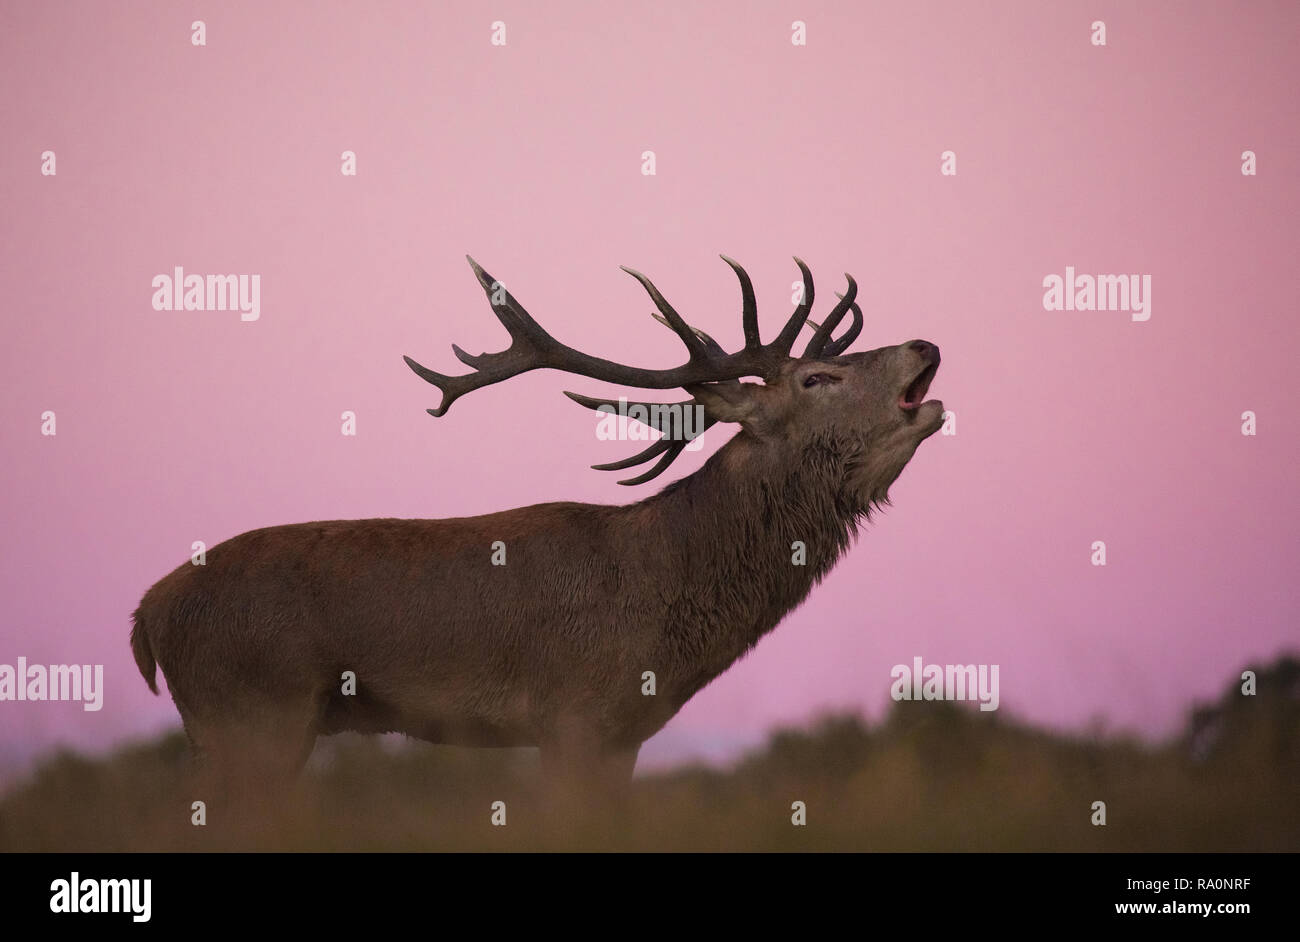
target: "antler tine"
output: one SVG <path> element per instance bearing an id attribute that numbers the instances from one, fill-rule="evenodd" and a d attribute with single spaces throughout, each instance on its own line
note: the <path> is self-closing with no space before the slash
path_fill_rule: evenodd
<path id="1" fill-rule="evenodd" d="M 625 486 L 635 486 L 653 479 L 658 476 L 672 464 L 684 449 L 686 442 L 661 438 L 646 449 L 636 455 L 611 463 L 592 465 L 593 469 L 606 471 L 621 470 L 645 463 L 659 455 L 663 455 L 655 465 L 641 474 L 627 479 L 620 480 L 616 483 Z"/>
<path id="2" fill-rule="evenodd" d="M 675 403 L 622 402 L 607 398 L 591 397 L 565 390 L 565 395 L 575 402 L 589 409 L 598 410 L 603 407 L 618 408 L 625 405 L 629 408 L 640 407 L 646 411 L 646 420 L 634 419 L 660 432 L 662 437 L 641 452 L 618 461 L 591 466 L 596 470 L 622 470 L 645 463 L 665 452 L 671 451 L 672 457 L 659 462 L 649 471 L 637 477 L 619 481 L 618 484 L 632 486 L 650 480 L 663 472 L 680 453 L 687 441 L 697 438 L 717 421 L 705 414 L 703 426 L 687 440 L 673 437 L 672 430 L 664 426 L 673 424 L 669 421 L 673 415 L 679 414 L 678 409 L 698 407 L 698 403 L 693 399 Z"/>
<path id="3" fill-rule="evenodd" d="M 503 285 L 486 272 L 473 258 L 467 255 L 466 257 L 488 298 L 494 314 L 516 341 L 522 336 L 532 345 L 539 348 L 555 344 L 554 340 L 531 316 Z M 458 352 L 457 357 L 471 367 L 477 364 L 469 361 L 478 359 Z M 493 298 L 498 289 L 503 295 L 502 303 L 498 304 Z"/>
<path id="4" fill-rule="evenodd" d="M 807 358 L 825 356 L 824 349 L 831 340 L 832 333 L 849 309 L 853 307 L 857 291 L 857 284 L 851 275 L 846 274 L 848 285 L 846 294 L 842 295 L 836 306 L 827 316 L 805 348 L 803 356 Z M 855 323 L 845 334 L 851 334 L 854 340 L 861 329 L 861 310 L 855 312 Z"/>
<path id="5" fill-rule="evenodd" d="M 719 356 L 727 356 L 726 351 L 709 335 L 703 331 L 692 326 L 688 325 L 693 333 L 703 341 L 710 353 Z M 651 315 L 653 319 L 671 329 L 672 325 L 667 319 L 658 314 L 652 313 Z"/>
<path id="6" fill-rule="evenodd" d="M 653 479 L 663 472 L 681 453 L 685 446 L 685 442 L 661 438 L 646 449 L 636 455 L 611 463 L 592 465 L 592 469 L 606 471 L 621 470 L 645 463 L 659 455 L 664 455 L 654 466 L 641 474 L 628 479 L 619 480 L 617 483 L 624 486 L 635 486 Z"/>
<path id="7" fill-rule="evenodd" d="M 455 344 L 451 347 L 460 361 L 473 368 L 474 372 L 459 376 L 453 376 L 430 370 L 409 357 L 402 357 L 408 366 L 423 379 L 439 388 L 444 393 L 439 407 L 425 410 L 436 417 L 443 416 L 457 398 L 475 389 L 496 383 L 520 373 L 546 365 L 549 354 L 560 346 L 503 287 L 471 257 L 465 256 L 489 299 L 493 312 L 511 336 L 511 345 L 499 353 L 471 355 Z M 496 303 L 494 295 L 499 289 L 502 293 L 501 303 Z"/>
<path id="8" fill-rule="evenodd" d="M 722 260 L 728 264 L 736 274 L 740 282 L 742 293 L 742 321 L 746 349 L 757 349 L 761 347 L 761 342 L 757 318 L 756 301 L 751 279 L 741 265 L 726 255 L 721 255 Z"/>
<path id="9" fill-rule="evenodd" d="M 629 457 L 617 461 L 592 465 L 591 469 L 606 471 L 622 470 L 642 464 L 672 447 L 674 441 L 661 437 L 641 452 Z"/>
<path id="10" fill-rule="evenodd" d="M 671 465 L 681 453 L 685 446 L 684 442 L 678 442 L 674 443 L 667 448 L 661 458 L 653 467 L 641 474 L 631 478 L 618 481 L 619 485 L 630 486 L 635 486 L 646 482 L 658 476 Z"/>
<path id="11" fill-rule="evenodd" d="M 676 332 L 686 346 L 692 361 L 699 359 L 707 359 L 708 351 L 704 344 L 692 329 L 661 294 L 648 277 L 633 269 L 623 266 L 619 266 L 626 272 L 638 280 L 643 286 L 667 321 L 669 326 Z"/>
<path id="12" fill-rule="evenodd" d="M 801 272 L 803 280 L 803 297 L 780 334 L 766 348 L 776 353 L 788 355 L 805 323 L 812 308 L 814 297 L 813 280 L 808 266 L 796 256 L 794 260 Z"/>
<path id="13" fill-rule="evenodd" d="M 828 342 L 823 349 L 822 356 L 829 357 L 838 355 L 856 340 L 862 329 L 864 320 L 861 308 L 854 302 L 850 308 L 854 316 L 852 324 L 841 336 Z M 810 318 L 805 323 L 811 327 L 818 330 L 823 326 Z M 837 297 L 842 299 L 844 295 L 837 293 Z"/>
<path id="14" fill-rule="evenodd" d="M 685 432 L 685 422 L 673 422 L 675 417 L 683 415 L 683 409 L 699 407 L 698 403 L 693 399 L 672 403 L 657 403 L 629 401 L 625 398 L 619 399 L 592 397 L 577 393 L 565 391 L 566 396 L 581 406 L 596 411 L 607 409 L 647 426 L 663 434 L 675 437 L 678 430 Z M 633 408 L 642 410 L 646 417 L 640 418 L 629 414 Z M 704 428 L 710 424 L 706 414 Z M 695 432 L 691 437 L 697 437 L 701 432 Z"/>

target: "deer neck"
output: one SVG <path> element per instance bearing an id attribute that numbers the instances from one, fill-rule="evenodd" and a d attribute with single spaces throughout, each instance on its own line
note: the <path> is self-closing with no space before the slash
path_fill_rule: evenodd
<path id="1" fill-rule="evenodd" d="M 813 586 L 827 573 L 851 543 L 861 511 L 843 494 L 844 464 L 830 446 L 787 460 L 743 430 L 708 460 L 704 467 L 637 506 L 643 513 L 643 552 L 662 554 L 649 568 L 676 584 L 660 588 L 670 607 L 664 626 L 663 649 L 683 677 L 696 671 L 689 685 L 702 686 L 740 657 L 806 597 Z"/>

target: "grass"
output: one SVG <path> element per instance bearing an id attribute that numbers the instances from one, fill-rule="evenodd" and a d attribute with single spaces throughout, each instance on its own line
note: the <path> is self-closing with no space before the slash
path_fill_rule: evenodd
<path id="1" fill-rule="evenodd" d="M 571 850 L 680 851 L 1296 851 L 1300 839 L 1300 659 L 1285 657 L 1257 670 L 1258 695 L 1243 697 L 1235 679 L 1217 703 L 1194 710 L 1182 735 L 1161 744 L 1105 733 L 1071 736 L 1036 729 L 1001 716 L 943 702 L 900 703 L 875 727 L 852 714 L 828 715 L 805 730 L 777 729 L 764 746 L 727 769 L 695 765 L 638 777 L 626 806 L 613 818 L 576 817 L 539 802 L 536 755 L 533 750 L 470 750 L 359 736 L 323 739 L 286 808 L 253 827 L 225 826 L 212 811 L 204 828 L 190 825 L 197 781 L 180 731 L 91 760 L 66 752 L 52 756 L 0 800 L 0 851 L 169 851 L 202 850 L 412 851 Z M 506 802 L 507 826 L 490 823 L 493 801 Z M 795 800 L 806 804 L 806 826 L 790 822 Z M 1106 826 L 1093 825 L 1093 802 L 1105 801 Z"/>

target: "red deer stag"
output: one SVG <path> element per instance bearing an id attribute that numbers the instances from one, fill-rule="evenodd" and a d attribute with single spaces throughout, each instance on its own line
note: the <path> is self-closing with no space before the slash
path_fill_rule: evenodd
<path id="1" fill-rule="evenodd" d="M 505 351 L 474 356 L 453 345 L 456 356 L 474 371 L 451 377 L 406 360 L 411 369 L 442 392 L 439 417 L 463 394 L 543 367 L 637 388 L 684 388 L 692 399 L 672 405 L 702 409 L 703 424 L 736 423 L 741 429 L 696 472 L 637 502 L 621 506 L 555 502 L 469 518 L 327 521 L 270 527 L 241 534 L 208 550 L 205 566 L 183 564 L 148 590 L 134 615 L 131 643 L 138 668 L 156 694 L 155 666 L 161 666 L 193 747 L 228 783 L 262 787 L 294 777 L 322 733 L 395 731 L 443 745 L 540 746 L 544 772 L 618 790 L 630 780 L 640 745 L 665 725 L 693 695 L 749 650 L 804 598 L 835 562 L 923 441 L 941 427 L 943 405 L 924 399 L 941 359 L 936 345 L 922 340 L 844 355 L 863 327 L 854 280 L 821 325 L 808 319 L 813 300 L 812 276 L 802 260 L 803 298 L 778 336 L 761 343 L 752 282 L 738 263 L 724 257 L 741 281 L 744 348 L 732 353 L 687 324 L 646 277 L 629 269 L 689 351 L 686 363 L 671 369 L 643 369 L 602 359 L 559 343 L 471 258 L 473 270 L 512 341 Z M 642 453 L 597 469 L 624 469 L 659 459 L 648 471 L 621 483 L 639 484 L 660 474 L 688 444 L 671 426 L 673 410 L 653 410 L 647 423 L 664 434 Z M 800 357 L 789 352 L 805 324 L 816 329 Z M 616 406 L 618 401 L 566 394 L 589 409 Z M 492 564 L 497 541 L 505 546 L 506 565 Z M 643 695 L 646 671 L 654 672 L 655 694 Z M 355 690 L 344 693 L 342 675 L 354 671 Z M 837 338 L 833 333 L 849 312 L 853 320 Z"/>

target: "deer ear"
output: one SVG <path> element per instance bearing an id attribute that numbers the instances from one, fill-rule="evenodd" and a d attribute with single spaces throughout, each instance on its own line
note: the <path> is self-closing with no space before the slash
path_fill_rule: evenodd
<path id="1" fill-rule="evenodd" d="M 715 421 L 746 424 L 753 420 L 757 414 L 756 391 L 761 388 L 758 384 L 734 382 L 696 383 L 683 386 L 686 391 L 691 394 L 695 401 L 704 407 L 707 415 Z"/>

